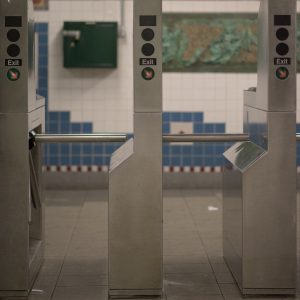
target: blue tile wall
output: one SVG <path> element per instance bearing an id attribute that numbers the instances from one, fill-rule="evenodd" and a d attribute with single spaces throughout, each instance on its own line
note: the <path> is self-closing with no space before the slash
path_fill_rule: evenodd
<path id="1" fill-rule="evenodd" d="M 48 23 L 38 23 L 36 26 L 36 31 L 39 35 L 39 64 L 38 93 L 46 98 L 46 133 L 93 133 L 93 125 L 91 122 L 79 123 L 70 121 L 70 111 L 48 111 Z M 109 144 L 53 144 L 44 146 L 44 164 L 47 165 L 109 165 L 111 154 L 121 145 L 116 143 Z M 223 143 L 197 143 L 190 145 L 183 145 L 163 144 L 163 162 L 164 166 L 187 166 L 194 167 L 198 166 L 202 167 L 207 166 L 221 166 L 225 163 L 221 154 L 231 145 Z M 204 115 L 202 112 L 163 112 L 163 134 L 170 134 L 171 122 L 192 122 L 194 133 L 226 133 L 226 127 L 224 123 L 204 123 Z M 297 165 L 300 165 L 300 143 L 297 146 Z M 297 132 L 300 132 L 300 123 L 297 126 Z"/>
<path id="2" fill-rule="evenodd" d="M 165 144 L 163 148 L 163 160 L 164 166 L 187 166 L 194 167 L 198 166 L 202 167 L 207 166 L 222 166 L 224 163 L 222 154 L 229 146 L 229 144 L 219 143 L 195 143 L 193 144 L 181 145 Z M 226 128 L 224 123 L 204 123 L 204 114 L 201 112 L 163 112 L 163 134 L 170 134 L 171 122 L 188 122 L 193 124 L 193 133 L 197 134 L 214 133 L 225 133 Z"/>

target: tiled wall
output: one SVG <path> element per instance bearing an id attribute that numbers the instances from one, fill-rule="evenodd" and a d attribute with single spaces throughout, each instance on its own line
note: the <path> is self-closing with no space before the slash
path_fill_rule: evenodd
<path id="1" fill-rule="evenodd" d="M 62 58 L 62 27 L 64 21 L 96 20 L 101 21 L 120 21 L 120 2 L 113 0 L 91 1 L 87 0 L 77 1 L 66 1 L 50 1 L 49 11 L 36 12 L 38 24 L 37 29 L 40 35 L 39 44 L 39 92 L 47 97 L 48 105 L 47 123 L 46 130 L 51 133 L 62 133 L 117 132 L 132 133 L 133 125 L 132 35 L 132 0 L 125 1 L 125 26 L 126 38 L 119 38 L 119 67 L 115 70 L 93 69 L 64 69 Z M 196 73 L 167 73 L 163 75 L 164 85 L 164 124 L 163 129 L 165 133 L 180 131 L 188 133 L 208 133 L 221 132 L 234 133 L 242 131 L 243 90 L 251 86 L 256 86 L 256 74 Z M 87 165 L 108 166 L 111 153 L 119 146 L 115 144 L 105 145 L 83 145 L 49 145 L 45 147 L 45 164 L 49 166 L 58 165 Z M 197 144 L 193 145 L 164 145 L 164 166 L 214 167 L 222 165 L 222 153 L 227 146 L 223 144 Z M 164 1 L 164 12 L 258 12 L 258 1 L 185 1 Z M 298 120 L 300 115 L 298 110 Z"/>

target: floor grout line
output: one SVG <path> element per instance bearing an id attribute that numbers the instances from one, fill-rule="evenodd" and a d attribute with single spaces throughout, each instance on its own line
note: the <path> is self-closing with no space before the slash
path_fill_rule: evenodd
<path id="1" fill-rule="evenodd" d="M 197 224 L 192 213 L 192 211 L 186 198 L 186 196 L 183 196 L 184 202 L 185 202 L 187 207 L 189 211 L 195 227 L 196 229 L 197 234 L 200 240 L 202 245 L 207 259 L 213 272 L 216 282 L 216 283 L 218 286 L 220 293 L 222 296 L 224 300 L 225 300 L 225 297 L 219 284 L 214 271 L 211 261 L 206 249 L 205 245 L 201 236 L 198 230 L 197 225 Z"/>
<path id="2" fill-rule="evenodd" d="M 81 212 L 82 214 L 83 207 L 86 201 L 87 191 L 85 191 L 83 198 L 84 199 L 82 203 L 77 216 L 75 219 L 73 224 L 74 224 L 72 231 L 71 235 L 70 233 L 70 238 L 65 253 L 63 257 L 63 261 L 57 277 L 54 288 L 50 296 L 50 300 L 52 300 L 56 290 L 64 265 L 66 257 L 67 257 L 71 242 L 78 224 L 78 220 L 80 220 Z"/>

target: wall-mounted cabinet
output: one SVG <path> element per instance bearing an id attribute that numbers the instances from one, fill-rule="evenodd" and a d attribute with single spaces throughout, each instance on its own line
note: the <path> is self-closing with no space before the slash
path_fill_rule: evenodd
<path id="1" fill-rule="evenodd" d="M 115 22 L 64 22 L 63 35 L 64 66 L 66 68 L 116 68 L 117 66 L 118 33 L 118 24 Z"/>

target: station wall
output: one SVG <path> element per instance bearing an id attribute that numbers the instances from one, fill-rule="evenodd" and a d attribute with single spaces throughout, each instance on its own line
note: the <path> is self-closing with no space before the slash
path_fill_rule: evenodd
<path id="1" fill-rule="evenodd" d="M 123 132 L 131 134 L 133 130 L 132 22 L 132 1 L 125 0 L 125 37 L 119 39 L 118 62 L 118 69 L 63 69 L 62 27 L 64 21 L 120 21 L 121 11 L 119 0 L 84 1 L 50 1 L 48 11 L 36 11 L 37 29 L 39 37 L 39 92 L 47 98 L 47 116 L 46 133 L 78 133 Z M 243 110 L 243 90 L 256 85 L 256 74 L 240 73 L 165 73 L 163 77 L 164 83 L 163 99 L 164 117 L 163 133 L 233 133 L 242 132 Z M 107 171 L 111 153 L 120 145 L 116 144 L 100 145 L 67 145 L 52 145 L 45 146 L 45 166 L 48 171 Z M 222 153 L 228 145 L 222 144 L 166 145 L 164 147 L 164 168 L 166 172 L 220 172 L 223 164 Z M 163 8 L 164 12 L 235 13 L 256 13 L 258 9 L 258 1 L 186 1 L 164 1 Z M 299 147 L 298 163 L 300 166 L 300 149 Z M 300 121 L 300 111 L 298 111 L 298 121 Z"/>

